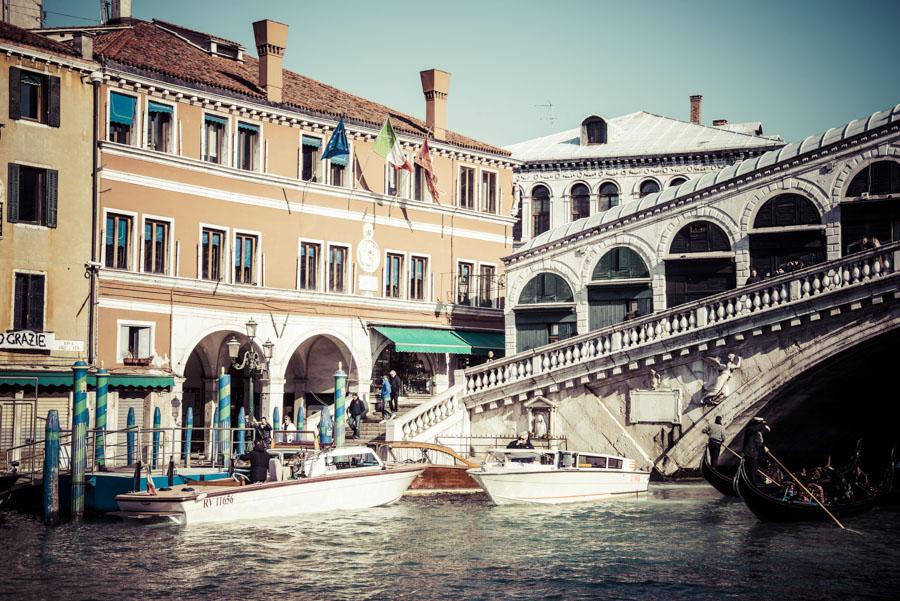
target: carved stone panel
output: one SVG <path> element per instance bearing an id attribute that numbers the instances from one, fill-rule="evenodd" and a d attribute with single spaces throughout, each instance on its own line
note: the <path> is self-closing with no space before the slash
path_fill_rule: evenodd
<path id="1" fill-rule="evenodd" d="M 680 390 L 638 390 L 632 389 L 629 394 L 629 423 L 633 424 L 640 423 L 662 423 L 673 424 L 680 423 L 682 411 Z"/>

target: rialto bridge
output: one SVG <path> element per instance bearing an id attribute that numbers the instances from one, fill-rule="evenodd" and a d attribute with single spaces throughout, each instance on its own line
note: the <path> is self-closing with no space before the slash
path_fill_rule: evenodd
<path id="1" fill-rule="evenodd" d="M 764 414 L 775 427 L 771 439 L 793 448 L 802 437 L 812 454 L 836 448 L 863 432 L 875 438 L 897 438 L 891 367 L 900 337 L 900 281 L 895 265 L 900 257 L 900 226 L 900 110 L 899 106 L 689 182 L 545 233 L 507 258 L 506 358 L 458 373 L 457 384 L 439 397 L 389 424 L 388 437 L 452 442 L 533 430 L 538 414 L 569 447 L 616 451 L 640 460 L 667 476 L 696 466 L 707 439 L 701 429 L 721 414 L 733 440 L 753 415 Z M 748 280 L 753 267 L 765 278 Z"/>

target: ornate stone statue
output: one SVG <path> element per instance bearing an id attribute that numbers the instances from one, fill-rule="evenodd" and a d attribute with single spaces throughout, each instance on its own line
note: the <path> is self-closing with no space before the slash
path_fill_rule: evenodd
<path id="1" fill-rule="evenodd" d="M 657 390 L 661 382 L 661 376 L 657 371 L 650 367 L 649 374 L 649 384 L 650 390 Z"/>
<path id="2" fill-rule="evenodd" d="M 537 439 L 543 438 L 547 436 L 547 426 L 546 419 L 542 411 L 536 414 L 534 421 L 534 437 Z"/>
<path id="3" fill-rule="evenodd" d="M 705 380 L 701 392 L 702 393 L 701 402 L 703 404 L 715 405 L 721 402 L 730 392 L 727 385 L 733 374 L 741 366 L 741 358 L 732 353 L 728 353 L 725 364 L 719 358 L 713 357 L 705 357 L 704 360 L 708 366 L 705 370 Z"/>

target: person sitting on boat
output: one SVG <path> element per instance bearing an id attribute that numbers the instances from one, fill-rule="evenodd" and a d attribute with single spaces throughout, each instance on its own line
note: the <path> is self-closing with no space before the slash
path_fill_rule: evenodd
<path id="1" fill-rule="evenodd" d="M 266 416 L 263 416 L 258 420 L 253 419 L 252 424 L 255 430 L 255 439 L 264 443 L 265 448 L 270 448 L 272 441 L 272 426 L 269 424 Z"/>
<path id="2" fill-rule="evenodd" d="M 253 450 L 249 453 L 250 465 L 250 478 L 252 483 L 264 482 L 268 479 L 269 461 L 270 457 L 267 451 L 267 446 L 263 440 L 257 440 Z"/>
<path id="3" fill-rule="evenodd" d="M 516 439 L 510 442 L 506 447 L 510 449 L 532 449 L 534 448 L 530 440 L 529 434 L 526 432 L 521 432 Z M 534 461 L 534 457 L 529 456 L 525 457 L 518 457 L 512 456 L 509 461 L 520 463 L 530 463 Z"/>
<path id="4" fill-rule="evenodd" d="M 709 453 L 709 464 L 712 468 L 716 466 L 722 444 L 725 442 L 725 428 L 722 424 L 722 416 L 716 416 L 714 424 L 710 424 L 701 431 L 708 435 L 708 444 L 707 448 Z"/>

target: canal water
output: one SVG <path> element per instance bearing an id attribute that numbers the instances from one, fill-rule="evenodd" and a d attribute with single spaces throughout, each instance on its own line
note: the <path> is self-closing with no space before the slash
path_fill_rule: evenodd
<path id="1" fill-rule="evenodd" d="M 373 599 L 643 599 L 647 600 L 712 599 L 804 600 L 809 599 L 897 599 L 900 585 L 900 513 L 880 510 L 848 520 L 854 531 L 843 531 L 828 523 L 777 525 L 759 523 L 738 500 L 725 499 L 703 483 L 651 484 L 651 492 L 643 499 L 564 507 L 490 506 L 483 495 L 444 497 L 407 497 L 395 506 L 351 513 L 213 526 L 150 526 L 110 520 L 92 520 L 45 529 L 36 518 L 9 512 L 0 515 L 0 599 Z"/>

